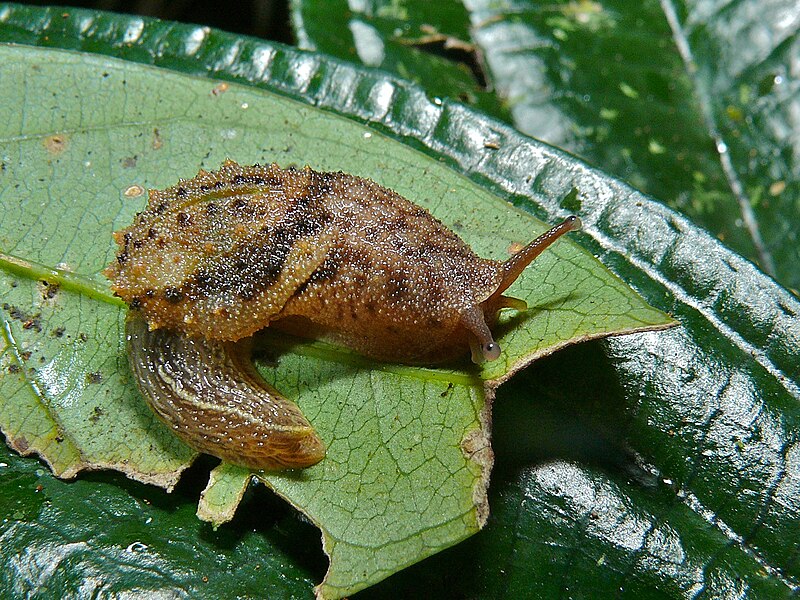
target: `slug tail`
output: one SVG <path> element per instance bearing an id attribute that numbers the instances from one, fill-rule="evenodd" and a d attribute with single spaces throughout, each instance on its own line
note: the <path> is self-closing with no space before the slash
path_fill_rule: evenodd
<path id="1" fill-rule="evenodd" d="M 128 356 L 139 390 L 153 411 L 178 437 L 195 450 L 215 456 L 227 462 L 252 469 L 269 470 L 305 468 L 317 463 L 325 456 L 325 445 L 298 407 L 265 382 L 255 370 L 250 360 L 249 345 L 219 342 L 189 337 L 164 329 L 150 330 L 145 321 L 132 310 L 126 322 Z"/>

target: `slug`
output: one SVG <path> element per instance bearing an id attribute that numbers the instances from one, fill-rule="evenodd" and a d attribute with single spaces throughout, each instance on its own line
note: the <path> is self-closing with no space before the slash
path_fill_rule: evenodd
<path id="1" fill-rule="evenodd" d="M 112 290 L 132 308 L 126 323 L 128 358 L 140 391 L 155 413 L 192 448 L 252 469 L 304 468 L 324 458 L 325 446 L 296 405 L 263 382 L 250 363 L 248 338 L 268 325 L 301 336 L 330 340 L 379 360 L 425 365 L 451 360 L 471 351 L 473 361 L 496 360 L 502 352 L 490 333 L 501 308 L 526 309 L 524 301 L 502 295 L 531 261 L 564 233 L 580 228 L 579 218 L 570 216 L 503 262 L 478 257 L 463 241 L 428 212 L 398 194 L 367 179 L 347 174 L 257 165 L 246 167 L 227 160 L 216 172 L 203 171 L 164 190 L 150 190 L 147 208 L 136 216 L 132 225 L 114 234 L 119 250 L 113 263 L 103 272 L 112 282 Z"/>

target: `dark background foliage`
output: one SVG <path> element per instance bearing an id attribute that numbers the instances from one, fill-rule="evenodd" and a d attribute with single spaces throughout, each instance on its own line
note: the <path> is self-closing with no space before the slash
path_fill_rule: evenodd
<path id="1" fill-rule="evenodd" d="M 206 25 L 224 30 L 288 44 L 294 43 L 289 16 L 289 0 L 240 0 L 224 3 L 213 0 L 92 0 L 80 2 L 22 2 L 26 4 L 41 6 L 59 5 L 125 13 L 196 24 Z"/>

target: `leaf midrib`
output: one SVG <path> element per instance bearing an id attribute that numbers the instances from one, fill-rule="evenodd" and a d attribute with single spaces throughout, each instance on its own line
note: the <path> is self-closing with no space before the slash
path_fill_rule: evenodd
<path id="1" fill-rule="evenodd" d="M 686 76 L 691 83 L 709 136 L 715 143 L 716 148 L 726 144 L 718 124 L 710 94 L 712 92 L 702 83 L 697 74 L 698 68 L 685 30 L 680 21 L 676 7 L 671 0 L 659 0 L 661 6 L 671 30 L 677 50 L 683 62 Z M 764 241 L 752 204 L 730 156 L 730 152 L 718 150 L 717 152 L 720 164 L 732 195 L 736 199 L 743 222 L 758 256 L 761 268 L 770 276 L 776 277 L 776 269 L 773 257 Z M 798 394 L 796 389 L 793 393 Z"/>
<path id="2" fill-rule="evenodd" d="M 110 305 L 126 308 L 127 306 L 123 300 L 111 294 L 108 288 L 86 276 L 75 272 L 52 267 L 28 260 L 0 251 L 0 269 L 12 274 L 34 281 L 44 281 L 57 284 L 61 289 L 77 293 L 92 299 L 101 301 Z"/>
<path id="3" fill-rule="evenodd" d="M 434 382 L 452 383 L 465 386 L 482 387 L 483 382 L 477 374 L 471 375 L 466 372 L 462 373 L 415 366 L 376 362 L 339 347 L 319 341 L 310 341 L 282 333 L 271 337 L 270 346 L 278 348 L 291 348 L 292 352 L 302 356 L 306 356 L 355 367 L 375 369 L 407 377 Z M 0 269 L 32 281 L 45 281 L 58 284 L 61 289 L 72 292 L 124 309 L 128 308 L 124 301 L 110 293 L 109 289 L 97 282 L 83 275 L 34 262 L 0 251 Z"/>

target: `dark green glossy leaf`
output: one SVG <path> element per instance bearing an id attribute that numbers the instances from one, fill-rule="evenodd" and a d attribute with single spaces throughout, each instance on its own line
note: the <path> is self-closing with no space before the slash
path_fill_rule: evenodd
<path id="1" fill-rule="evenodd" d="M 390 580 L 374 594 L 433 593 L 487 597 L 549 593 L 585 595 L 622 588 L 639 597 L 699 593 L 724 596 L 778 597 L 796 593 L 800 558 L 798 543 L 800 460 L 800 392 L 800 306 L 793 297 L 689 223 L 635 191 L 498 123 L 457 105 L 431 103 L 417 87 L 311 55 L 189 27 L 149 24 L 126 44 L 120 32 L 137 31 L 124 17 L 87 15 L 63 18 L 60 12 L 0 9 L 1 39 L 61 44 L 264 86 L 375 125 L 444 161 L 547 221 L 564 211 L 562 203 L 581 214 L 588 226 L 582 242 L 657 307 L 673 312 L 685 325 L 681 330 L 621 338 L 548 358 L 501 394 L 495 409 L 499 469 L 489 498 L 495 512 L 487 530 L 467 542 Z M 35 521 L 31 527 L 61 550 L 87 539 L 101 553 L 107 522 L 95 522 L 85 531 L 74 524 L 81 516 L 67 509 L 57 523 L 64 535 Z M 171 562 L 150 580 L 150 589 L 181 589 L 182 581 L 172 570 L 197 578 L 214 567 L 209 562 L 169 554 L 172 544 L 162 546 Z M 649 528 L 653 535 L 628 538 L 656 543 L 655 549 L 608 535 L 607 516 Z M 292 559 L 285 576 L 301 578 L 308 538 L 277 543 Z M 32 461 L 10 457 L 1 473 L 4 483 L 25 474 Z M 66 495 L 50 502 L 67 503 L 73 486 L 40 476 Z M 141 498 L 150 493 L 115 482 L 124 498 Z M 544 415 L 560 406 L 552 418 L 525 424 L 520 414 Z M 37 512 L 35 495 L 29 504 L 16 505 L 19 516 Z M 38 583 L 58 573 L 32 564 Z M 483 142 L 490 136 L 500 148 L 487 157 Z M 22 550 L 2 553 L 4 561 L 19 561 Z M 124 561 L 104 562 L 109 571 L 124 570 Z M 674 531 L 684 552 L 670 554 L 664 544 L 674 549 Z M 63 589 L 76 590 L 83 579 L 73 576 Z M 167 520 L 178 513 L 163 507 Z M 240 521 L 232 531 L 248 531 Z M 129 505 L 119 515 L 136 513 Z"/>
<path id="2" fill-rule="evenodd" d="M 197 487 L 183 483 L 172 494 L 110 474 L 83 476 L 72 484 L 56 479 L 38 461 L 18 457 L 3 445 L 0 449 L 0 474 L 2 566 L 0 573 L 0 594 L 4 598 L 81 598 L 155 594 L 213 598 L 244 597 L 308 598 L 310 588 L 324 573 L 324 561 L 316 548 L 320 536 L 316 528 L 300 521 L 285 504 L 257 487 L 248 492 L 238 527 L 215 530 L 195 517 Z"/>
<path id="3" fill-rule="evenodd" d="M 344 0 L 309 2 L 294 0 L 293 5 L 293 18 L 299 46 L 304 49 L 319 51 L 367 66 L 379 68 L 399 75 L 422 86 L 429 95 L 454 98 L 494 116 L 508 119 L 510 114 L 504 100 L 490 91 L 481 68 L 480 49 L 472 43 L 467 11 L 460 2 L 377 2 L 349 3 Z"/>
<path id="4" fill-rule="evenodd" d="M 790 288 L 800 289 L 800 241 L 793 223 L 800 208 L 800 179 L 795 141 L 800 135 L 794 114 L 797 110 L 797 85 L 790 66 L 798 52 L 800 17 L 793 0 L 738 0 L 721 4 L 710 0 L 625 2 L 620 0 L 555 2 L 472 0 L 466 3 L 472 39 L 485 58 L 486 78 L 493 86 L 499 100 L 508 104 L 512 122 L 519 130 L 581 156 L 684 213 Z M 332 4 L 324 0 L 296 0 L 295 23 L 302 38 L 343 59 L 353 58 L 334 45 L 328 45 L 319 13 Z M 385 6 L 403 7 L 391 12 L 393 28 L 415 27 L 415 15 L 426 1 L 370 2 L 358 17 L 369 20 Z M 457 27 L 458 13 L 428 16 L 431 27 Z M 426 84 L 424 72 L 408 73 L 386 64 L 382 67 Z M 395 61 L 404 61 L 401 48 Z"/>

